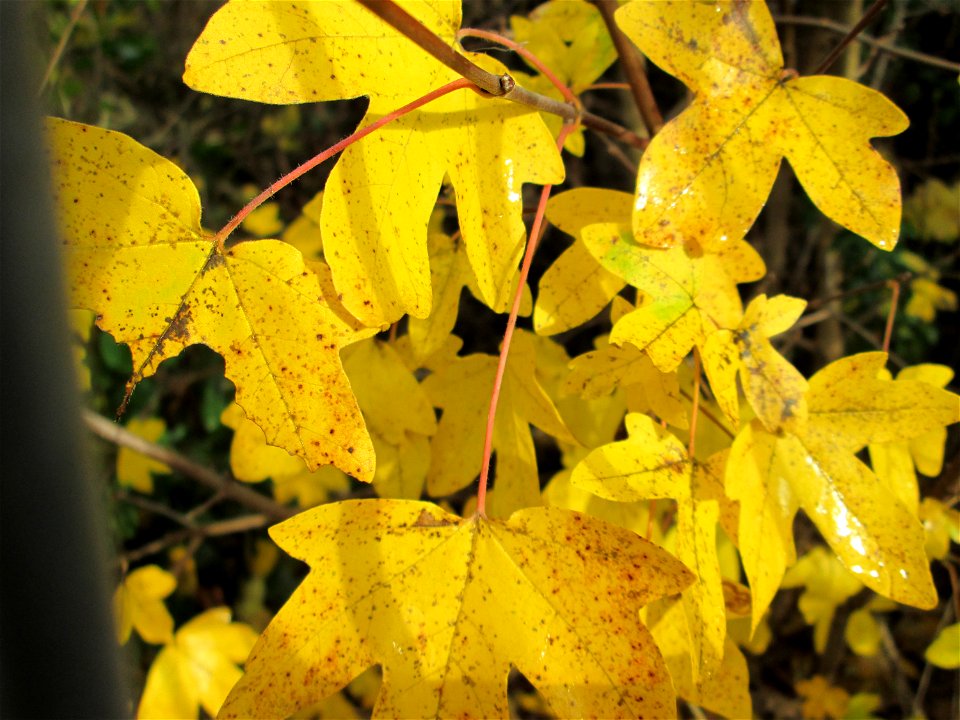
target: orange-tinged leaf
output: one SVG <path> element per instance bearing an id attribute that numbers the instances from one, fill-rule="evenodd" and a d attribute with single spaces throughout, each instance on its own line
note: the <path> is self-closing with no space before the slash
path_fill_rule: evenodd
<path id="1" fill-rule="evenodd" d="M 237 665 L 245 660 L 256 640 L 256 633 L 246 624 L 230 621 L 230 608 L 218 607 L 207 611 L 189 621 L 178 630 L 172 641 L 161 650 L 148 672 L 144 692 L 137 710 L 137 718 L 162 720 L 197 717 L 201 706 L 210 716 L 216 716 L 232 686 L 240 679 L 241 672 Z"/>
<path id="2" fill-rule="evenodd" d="M 690 494 L 690 467 L 685 449 L 675 437 L 658 427 L 649 416 L 633 413 L 625 416 L 629 439 L 608 444 L 593 451 L 574 469 L 571 481 L 573 485 L 606 499 L 628 502 L 657 498 L 688 498 Z"/>
<path id="3" fill-rule="evenodd" d="M 113 600 L 118 640 L 122 645 L 127 642 L 134 627 L 146 642 L 157 644 L 167 643 L 172 637 L 174 622 L 163 601 L 168 596 L 175 590 L 177 584 L 174 575 L 156 565 L 147 565 L 134 570 L 126 576 L 115 592 Z"/>
<path id="4" fill-rule="evenodd" d="M 652 61 L 683 81 L 695 94 L 693 103 L 654 137 L 640 161 L 632 227 L 639 242 L 670 247 L 692 239 L 706 248 L 743 237 L 767 199 L 782 157 L 786 156 L 811 199 L 826 215 L 879 247 L 892 250 L 899 236 L 901 207 L 900 186 L 894 170 L 869 144 L 869 138 L 899 134 L 909 123 L 901 111 L 881 94 L 844 78 L 825 76 L 790 78 L 783 76 L 783 61 L 773 22 L 765 3 L 722 1 L 703 3 L 658 0 L 630 2 L 616 13 L 618 25 Z"/>
<path id="5" fill-rule="evenodd" d="M 802 707 L 803 717 L 812 720 L 823 720 L 830 718 L 837 720 L 846 717 L 846 712 L 849 701 L 849 695 L 843 688 L 831 685 L 822 675 L 816 675 L 809 679 L 796 682 L 795 687 L 799 695 L 805 698 Z"/>
<path id="6" fill-rule="evenodd" d="M 582 515 L 552 508 L 523 509 L 505 521 L 456 517 L 427 502 L 372 500 L 329 504 L 297 516 L 270 530 L 277 543 L 313 569 L 255 645 L 243 679 L 233 688 L 220 717 L 285 717 L 328 696 L 375 663 L 383 666 L 383 678 L 374 717 L 507 717 L 506 681 L 511 664 L 533 683 L 555 712 L 562 716 L 674 716 L 675 710 L 670 679 L 652 639 L 637 617 L 640 607 L 659 597 L 680 591 L 693 578 L 682 565 L 662 550 L 631 533 Z"/>
<path id="7" fill-rule="evenodd" d="M 131 488 L 142 493 L 149 494 L 153 492 L 153 473 L 161 474 L 173 472 L 167 464 L 147 457 L 127 447 L 120 447 L 117 453 L 117 481 L 122 486 Z M 159 418 L 133 418 L 127 424 L 126 429 L 136 435 L 152 442 L 157 442 L 167 429 L 163 420 Z"/>
<path id="8" fill-rule="evenodd" d="M 344 151 L 327 182 L 322 213 L 324 249 L 346 308 L 369 325 L 395 321 L 405 312 L 420 318 L 430 314 L 431 296 L 426 227 L 445 173 L 455 188 L 461 230 L 484 302 L 499 311 L 506 309 L 525 239 L 520 186 L 525 182 L 556 183 L 563 179 L 563 167 L 551 135 L 537 111 L 508 101 L 485 98 L 463 89 L 404 116 Z M 365 125 L 459 76 L 356 2 L 330 0 L 323 2 L 228 3 L 213 16 L 188 56 L 183 80 L 194 89 L 268 103 L 299 103 L 370 96 Z M 404 2 L 406 9 L 452 46 L 460 21 L 459 1 Z M 494 73 L 505 72 L 501 65 L 482 55 L 472 59 Z M 361 48 L 355 41 L 359 35 L 366 39 Z"/>
<path id="9" fill-rule="evenodd" d="M 135 382 L 155 372 L 160 363 L 192 344 L 203 343 L 225 357 L 225 375 L 237 385 L 237 402 L 264 431 L 269 442 L 303 457 L 312 468 L 331 463 L 367 481 L 373 474 L 374 452 L 338 355 L 339 347 L 355 340 L 356 328 L 337 315 L 322 295 L 320 283 L 296 249 L 275 239 L 240 243 L 227 250 L 220 249 L 200 227 L 200 202 L 194 185 L 178 167 L 120 133 L 51 118 L 48 125 L 56 172 L 56 192 L 68 267 L 69 288 L 72 304 L 97 311 L 99 326 L 132 349 Z"/>

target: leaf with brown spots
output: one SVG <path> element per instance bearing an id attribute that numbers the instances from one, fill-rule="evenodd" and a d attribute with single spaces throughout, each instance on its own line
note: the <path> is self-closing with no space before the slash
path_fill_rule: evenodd
<path id="1" fill-rule="evenodd" d="M 671 247 L 692 239 L 706 248 L 743 237 L 767 199 L 782 158 L 786 156 L 810 198 L 827 216 L 883 249 L 892 249 L 900 235 L 901 189 L 894 169 L 869 145 L 869 138 L 896 135 L 907 128 L 908 118 L 882 94 L 847 79 L 828 76 L 794 77 L 786 74 L 774 24 L 765 2 L 736 0 L 709 2 L 638 0 L 621 7 L 615 18 L 625 33 L 656 64 L 685 83 L 695 95 L 691 105 L 660 131 L 644 152 L 637 177 L 633 229 L 639 242 Z"/>
<path id="2" fill-rule="evenodd" d="M 499 312 L 507 309 L 526 235 L 522 219 L 522 183 L 557 183 L 563 180 L 564 169 L 550 133 L 537 111 L 509 101 L 485 98 L 463 89 L 402 117 L 345 151 L 327 181 L 321 218 L 325 253 L 347 310 L 371 325 L 392 322 L 405 313 L 422 318 L 431 314 L 431 290 L 426 228 L 445 174 L 449 176 L 455 191 L 462 235 L 484 302 Z M 229 2 L 213 16 L 187 58 L 184 81 L 196 90 L 266 103 L 287 104 L 370 97 L 362 127 L 459 76 L 356 2 L 329 0 L 322 2 Z M 452 46 L 460 23 L 460 0 L 426 0 L 401 3 L 409 12 Z M 495 74 L 506 70 L 486 56 L 470 55 L 473 60 Z"/>
<path id="3" fill-rule="evenodd" d="M 637 612 L 647 603 L 682 590 L 694 577 L 674 557 L 632 533 L 587 516 L 551 507 L 520 510 L 505 521 L 477 517 L 462 519 L 426 502 L 367 500 L 336 503 L 305 512 L 271 529 L 271 535 L 282 548 L 311 565 L 311 572 L 261 636 L 246 665 L 246 672 L 221 709 L 220 718 L 287 717 L 339 690 L 371 665 L 381 664 L 384 677 L 373 713 L 375 717 L 430 718 L 442 717 L 485 718 L 508 717 L 507 680 L 511 665 L 520 670 L 560 717 L 674 717 L 675 699 L 666 666 Z"/>
<path id="4" fill-rule="evenodd" d="M 121 133 L 51 118 L 48 125 L 72 305 L 96 311 L 98 326 L 132 349 L 134 371 L 130 387 L 156 371 L 161 362 L 193 344 L 202 343 L 224 356 L 226 376 L 236 384 L 236 401 L 263 430 L 269 442 L 303 458 L 312 469 L 331 463 L 364 481 L 373 478 L 374 450 L 339 357 L 340 348 L 365 334 L 337 314 L 323 296 L 318 276 L 305 265 L 299 250 L 275 239 L 244 242 L 222 251 L 200 227 L 200 200 L 192 181 L 173 164 Z"/>

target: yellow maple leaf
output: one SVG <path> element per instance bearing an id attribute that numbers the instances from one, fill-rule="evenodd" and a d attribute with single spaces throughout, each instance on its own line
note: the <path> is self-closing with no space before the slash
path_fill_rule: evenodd
<path id="1" fill-rule="evenodd" d="M 256 640 L 257 634 L 245 623 L 231 622 L 230 608 L 218 607 L 206 611 L 183 625 L 168 644 L 161 649 L 148 671 L 144 689 L 137 711 L 137 719 L 168 720 L 172 718 L 198 718 L 200 706 L 210 716 L 216 716 L 228 693 L 241 676 L 241 671 L 237 665 L 245 660 Z"/>
<path id="2" fill-rule="evenodd" d="M 370 326 L 393 321 L 405 313 L 422 318 L 430 314 L 431 294 L 426 227 L 445 173 L 455 189 L 461 230 L 484 302 L 501 312 L 508 305 L 526 235 L 522 219 L 521 185 L 526 182 L 555 183 L 563 180 L 563 166 L 549 131 L 536 110 L 463 90 L 439 99 L 400 118 L 345 150 L 328 179 L 321 215 L 325 254 L 347 309 Z M 230 2 L 215 13 L 187 57 L 184 81 L 196 90 L 279 105 L 370 96 L 363 126 L 459 77 L 364 7 L 352 2 L 331 0 L 306 4 Z M 402 3 L 409 12 L 452 46 L 460 23 L 460 1 L 434 0 Z M 482 55 L 470 58 L 497 75 L 506 71 L 501 65 Z M 353 41 L 359 34 L 368 40 L 359 46 Z"/>
<path id="3" fill-rule="evenodd" d="M 960 510 L 956 510 L 933 498 L 928 497 L 923 499 L 918 510 L 918 514 L 926 532 L 926 549 L 928 556 L 932 559 L 946 560 L 950 550 L 950 542 L 960 543 Z"/>
<path id="4" fill-rule="evenodd" d="M 153 473 L 161 474 L 172 473 L 171 469 L 167 464 L 145 456 L 127 447 L 119 447 L 117 454 L 117 482 L 124 487 L 128 487 L 145 494 L 153 493 Z M 159 418 L 134 418 L 127 423 L 126 429 L 136 435 L 152 442 L 157 442 L 166 431 L 166 426 L 163 420 Z"/>
<path id="5" fill-rule="evenodd" d="M 914 227 L 921 237 L 947 243 L 957 240 L 960 235 L 960 180 L 951 186 L 936 178 L 931 178 L 917 187 L 904 203 L 904 221 Z"/>
<path id="6" fill-rule="evenodd" d="M 580 514 L 549 508 L 532 508 L 515 512 L 509 520 L 461 519 L 427 502 L 372 500 L 335 503 L 311 510 L 270 529 L 279 546 L 311 565 L 312 571 L 275 618 L 253 650 L 243 679 L 232 689 L 220 717 L 284 717 L 333 693 L 374 663 L 383 665 L 383 680 L 373 713 L 374 717 L 507 717 L 506 681 L 511 665 L 517 667 L 560 716 L 635 717 L 672 717 L 676 711 L 668 673 L 650 635 L 637 618 L 640 607 L 661 596 L 681 591 L 693 576 L 669 554 L 632 533 Z"/>
<path id="7" fill-rule="evenodd" d="M 131 384 L 155 372 L 160 363 L 193 343 L 206 344 L 225 358 L 225 374 L 237 386 L 237 402 L 264 431 L 269 442 L 303 457 L 312 468 L 331 463 L 367 482 L 373 475 L 373 448 L 337 353 L 340 347 L 356 339 L 356 327 L 340 317 L 323 296 L 318 276 L 306 267 L 298 250 L 276 239 L 240 243 L 225 251 L 200 228 L 200 199 L 190 179 L 173 164 L 120 133 L 52 118 L 47 122 L 57 178 L 55 187 L 67 260 L 70 296 L 73 305 L 97 311 L 99 326 L 132 349 L 134 372 Z"/>
<path id="8" fill-rule="evenodd" d="M 492 516 L 503 517 L 516 509 L 540 504 L 540 486 L 534 447 L 529 427 L 531 423 L 552 436 L 574 442 L 556 407 L 536 377 L 536 354 L 532 337 L 519 330 L 514 336 L 500 397 L 493 440 L 497 461 L 497 496 L 487 507 Z M 431 465 L 427 478 L 427 492 L 434 497 L 446 496 L 470 484 L 477 476 L 481 465 L 485 421 L 498 360 L 491 355 L 475 354 L 461 358 L 435 372 L 424 381 L 423 387 L 435 406 L 444 409 L 432 445 Z"/>
<path id="9" fill-rule="evenodd" d="M 130 572 L 116 590 L 113 599 L 114 612 L 117 624 L 117 636 L 120 644 L 126 643 L 134 627 L 146 642 L 160 644 L 168 642 L 172 637 L 174 622 L 163 601 L 168 596 L 175 590 L 177 584 L 175 578 L 172 574 L 156 565 L 146 565 Z"/>
<path id="10" fill-rule="evenodd" d="M 720 329 L 710 335 L 704 344 L 702 358 L 715 397 L 732 425 L 737 428 L 740 419 L 739 398 L 736 382 L 736 375 L 752 408 L 765 427 L 772 432 L 792 424 L 802 424 L 806 421 L 807 409 L 804 397 L 807 387 L 806 381 L 797 369 L 773 348 L 768 338 L 783 332 L 795 323 L 806 305 L 805 301 L 783 295 L 768 298 L 763 293 L 750 302 L 738 327 L 732 330 Z"/>
<path id="11" fill-rule="evenodd" d="M 628 342 L 645 351 L 659 370 L 672 372 L 694 346 L 702 347 L 707 336 L 717 328 L 735 328 L 742 318 L 742 306 L 736 284 L 762 278 L 764 264 L 754 249 L 740 239 L 732 242 L 714 252 L 706 252 L 692 245 L 665 249 L 638 245 L 626 225 L 608 222 L 590 225 L 581 229 L 581 236 L 590 253 L 606 268 L 644 293 L 637 308 L 617 321 L 612 330 L 610 341 L 616 344 Z"/>
<path id="12" fill-rule="evenodd" d="M 881 248 L 891 250 L 899 237 L 901 208 L 900 184 L 893 168 L 869 145 L 868 138 L 895 135 L 906 129 L 909 120 L 882 94 L 844 78 L 828 76 L 796 77 L 784 72 L 782 55 L 771 15 L 764 2 L 637 0 L 617 10 L 616 19 L 622 29 L 652 61 L 687 85 L 695 95 L 692 104 L 662 129 L 643 153 L 638 175 L 632 228 L 639 242 L 669 247 L 691 239 L 706 247 L 741 238 L 754 221 L 769 194 L 783 156 L 787 157 L 804 189 L 818 208 L 832 219 Z"/>
<path id="13" fill-rule="evenodd" d="M 808 420 L 805 426 L 772 434 L 756 420 L 745 426 L 734 441 L 726 471 L 726 493 L 740 502 L 739 546 L 753 595 L 753 624 L 755 628 L 773 597 L 787 567 L 796 560 L 791 526 L 797 509 L 802 507 L 846 568 L 871 589 L 898 602 L 923 608 L 933 607 L 937 600 L 923 547 L 925 534 L 917 518 L 854 454 L 869 443 L 909 440 L 960 419 L 960 407 L 957 396 L 924 383 L 913 381 L 892 382 L 876 377 L 886 361 L 885 353 L 865 353 L 836 361 L 810 378 L 807 396 Z"/>

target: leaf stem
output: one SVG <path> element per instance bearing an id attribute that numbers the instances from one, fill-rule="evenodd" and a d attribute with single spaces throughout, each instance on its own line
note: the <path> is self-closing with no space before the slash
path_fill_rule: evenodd
<path id="1" fill-rule="evenodd" d="M 476 515 L 483 517 L 486 513 L 486 499 L 496 413 L 510 347 L 516 324 L 524 288 L 526 284 L 535 251 L 541 234 L 547 201 L 553 188 L 552 183 L 543 186 L 520 271 L 518 282 L 502 343 L 488 411 L 484 440 L 482 462 L 478 487 Z M 568 136 L 577 126 L 573 123 L 567 123 L 562 127 L 557 139 L 557 149 L 561 150 Z"/>
<path id="2" fill-rule="evenodd" d="M 846 48 L 863 30 L 887 4 L 887 0 L 876 0 L 874 3 L 827 57 L 817 68 L 812 75 L 818 75 L 823 73 L 830 69 Z"/>
<path id="3" fill-rule="evenodd" d="M 226 239 L 243 221 L 249 214 L 277 192 L 342 150 L 400 117 L 439 98 L 457 90 L 467 88 L 476 89 L 474 84 L 470 80 L 461 78 L 438 88 L 412 102 L 393 111 L 371 124 L 359 130 L 318 154 L 272 184 L 250 201 L 216 234 L 214 241 L 218 249 L 222 249 Z"/>
<path id="4" fill-rule="evenodd" d="M 650 141 L 607 119 L 588 112 L 582 112 L 578 107 L 530 91 L 518 85 L 509 74 L 496 75 L 485 70 L 457 52 L 441 38 L 398 5 L 394 0 L 357 0 L 361 4 L 442 63 L 494 97 L 520 103 L 542 111 L 557 115 L 569 122 L 577 121 L 584 126 L 596 131 L 610 135 L 637 148 L 644 149 Z"/>
<path id="5" fill-rule="evenodd" d="M 484 39 L 497 43 L 512 50 L 530 63 L 559 90 L 567 102 L 578 108 L 580 104 L 579 100 L 569 87 L 560 80 L 552 70 L 548 67 L 533 53 L 518 43 L 497 33 L 480 29 L 464 28 L 457 32 L 458 41 L 465 37 L 472 37 Z"/>
<path id="6" fill-rule="evenodd" d="M 894 324 L 898 306 L 901 287 L 899 282 L 895 279 L 888 282 L 891 292 L 891 306 L 887 317 L 882 346 L 883 353 L 889 353 L 890 346 Z"/>
<path id="7" fill-rule="evenodd" d="M 692 463 L 695 451 L 695 443 L 700 400 L 701 366 L 701 360 L 698 348 L 694 347 L 694 365 L 693 394 L 689 432 L 688 451 L 688 456 Z"/>
<path id="8" fill-rule="evenodd" d="M 619 6 L 618 0 L 591 0 L 601 14 L 613 41 L 635 102 L 648 133 L 652 137 L 663 127 L 664 121 L 652 92 L 644 67 L 643 57 L 627 36 L 621 31 L 615 20 L 614 14 Z"/>

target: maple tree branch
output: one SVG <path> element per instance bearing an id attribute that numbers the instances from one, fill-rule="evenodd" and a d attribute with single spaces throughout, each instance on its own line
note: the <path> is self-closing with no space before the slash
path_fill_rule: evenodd
<path id="1" fill-rule="evenodd" d="M 931 55 L 892 44 L 871 36 L 859 34 L 854 39 L 888 54 L 947 70 L 956 73 L 960 73 L 960 63 L 954 62 Z M 775 22 L 780 23 L 819 28 L 842 34 L 848 34 L 852 31 L 850 27 L 830 19 L 795 15 L 774 16 Z"/>
<path id="2" fill-rule="evenodd" d="M 601 14 L 616 49 L 637 107 L 650 136 L 655 135 L 664 126 L 664 121 L 652 92 L 644 67 L 644 59 L 632 42 L 620 29 L 615 20 L 614 13 L 619 7 L 617 0 L 590 0 Z"/>
<path id="3" fill-rule="evenodd" d="M 86 8 L 89 0 L 79 0 L 72 11 L 67 25 L 63 31 L 59 41 L 49 61 L 40 84 L 37 91 L 37 96 L 42 95 L 56 67 L 59 63 L 65 50 L 71 36 L 79 20 Z"/>
<path id="4" fill-rule="evenodd" d="M 492 97 L 513 101 L 559 116 L 569 122 L 578 121 L 584 126 L 596 131 L 611 135 L 628 144 L 641 149 L 647 146 L 648 140 L 611 121 L 588 112 L 581 112 L 577 107 L 528 90 L 518 85 L 509 74 L 496 75 L 485 70 L 460 54 L 392 0 L 356 0 L 361 4 L 442 63 L 473 83 Z"/>
<path id="5" fill-rule="evenodd" d="M 515 329 L 523 293 L 543 226 L 547 201 L 553 188 L 551 183 L 542 187 L 536 215 L 533 221 L 519 275 L 518 283 L 504 334 L 488 410 L 483 449 L 483 456 L 478 487 L 476 515 L 485 517 L 485 507 L 494 428 L 497 408 L 511 342 Z M 572 123 L 566 123 L 561 129 L 556 141 L 558 152 L 562 149 L 567 137 L 577 126 Z"/>
<path id="6" fill-rule="evenodd" d="M 895 280 L 891 280 L 887 282 L 891 290 L 891 305 L 888 313 L 883 340 L 882 351 L 889 354 L 890 345 L 901 289 L 900 283 Z"/>
<path id="7" fill-rule="evenodd" d="M 283 506 L 255 491 L 192 461 L 179 453 L 151 442 L 131 432 L 125 428 L 94 412 L 85 409 L 82 413 L 82 420 L 92 432 L 102 438 L 117 445 L 129 448 L 148 457 L 159 461 L 215 491 L 274 520 L 284 520 L 298 513 L 296 509 Z"/>
<path id="8" fill-rule="evenodd" d="M 887 4 L 887 0 L 876 0 L 874 3 L 827 57 L 817 68 L 812 75 L 824 74 L 833 65 L 847 47 L 879 13 Z"/>
<path id="9" fill-rule="evenodd" d="M 508 38 L 493 32 L 480 29 L 465 28 L 458 31 L 457 36 L 458 41 L 465 37 L 472 37 L 484 39 L 497 43 L 512 50 L 525 59 L 531 64 L 559 90 L 567 102 L 579 108 L 579 101 L 570 88 L 561 81 L 551 69 L 547 66 L 533 53 L 518 43 Z"/>
<path id="10" fill-rule="evenodd" d="M 440 87 L 388 114 L 371 124 L 359 130 L 318 154 L 272 184 L 245 205 L 215 236 L 214 241 L 218 248 L 222 248 L 226 239 L 243 221 L 249 214 L 277 192 L 342 150 L 400 117 L 434 100 L 460 89 L 470 88 L 475 89 L 473 83 L 467 79 L 459 79 Z"/>
<path id="11" fill-rule="evenodd" d="M 134 563 L 145 557 L 159 553 L 169 547 L 180 543 L 191 538 L 203 538 L 218 537 L 255 530 L 275 522 L 276 519 L 262 514 L 253 514 L 210 523 L 205 525 L 191 526 L 171 532 L 134 550 L 124 553 L 120 559 L 121 563 Z"/>

